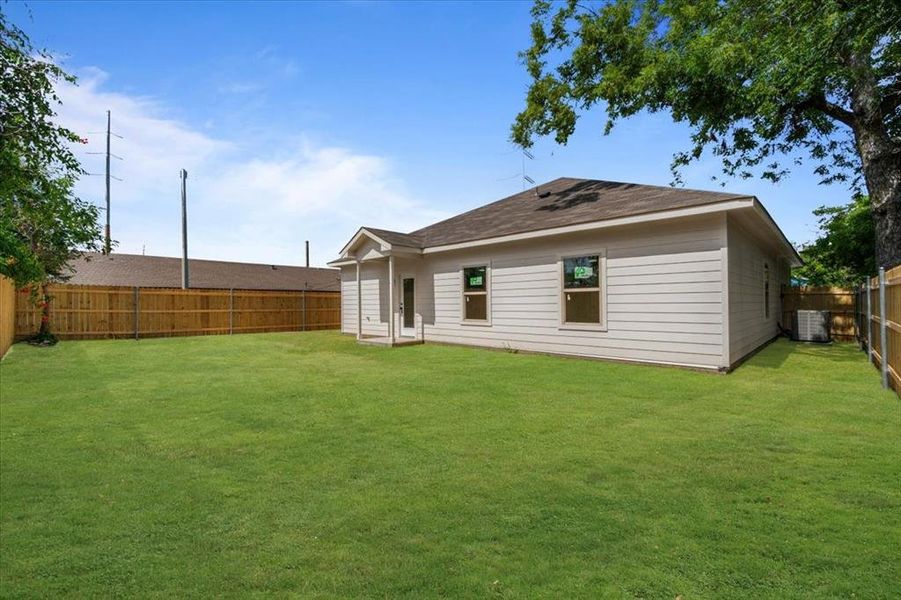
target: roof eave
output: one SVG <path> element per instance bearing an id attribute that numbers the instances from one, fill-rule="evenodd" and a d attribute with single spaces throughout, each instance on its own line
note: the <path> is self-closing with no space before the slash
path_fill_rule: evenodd
<path id="1" fill-rule="evenodd" d="M 513 242 L 558 235 L 645 223 L 706 214 L 711 214 L 735 209 L 752 207 L 755 197 L 747 196 L 712 202 L 690 207 L 657 211 L 634 215 L 537 230 L 448 244 L 443 244 L 423 247 L 422 253 L 427 254 L 457 250 L 493 244 Z"/>
<path id="2" fill-rule="evenodd" d="M 802 258 L 795 248 L 789 241 L 778 225 L 757 197 L 753 197 L 753 207 L 758 215 L 777 236 L 784 247 L 788 252 L 786 253 L 790 266 L 795 267 L 803 266 L 804 262 Z"/>

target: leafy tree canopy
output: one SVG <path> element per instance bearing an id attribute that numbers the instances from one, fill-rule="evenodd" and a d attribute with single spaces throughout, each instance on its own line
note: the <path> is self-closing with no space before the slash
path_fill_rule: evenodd
<path id="1" fill-rule="evenodd" d="M 820 207 L 813 212 L 819 219 L 819 237 L 813 242 L 802 246 L 800 253 L 805 262 L 804 266 L 793 269 L 793 277 L 805 280 L 808 285 L 821 286 L 839 286 L 846 287 L 858 284 L 867 277 L 874 275 L 877 269 L 875 257 L 872 251 L 875 235 L 870 202 L 868 196 L 858 195 L 848 205 L 839 207 Z"/>
<path id="2" fill-rule="evenodd" d="M 0 272 L 21 285 L 44 282 L 49 278 L 66 278 L 66 264 L 83 250 L 96 250 L 101 236 L 97 208 L 75 197 L 72 191 L 73 184 L 82 171 L 70 147 L 71 143 L 81 141 L 76 134 L 56 123 L 54 107 L 59 103 L 54 86 L 58 81 L 75 81 L 50 60 L 48 55 L 33 48 L 27 36 L 0 12 L 0 258 Z"/>
<path id="3" fill-rule="evenodd" d="M 567 143 L 582 112 L 599 106 L 607 113 L 606 133 L 618 120 L 645 111 L 669 111 L 675 121 L 688 124 L 692 128 L 691 147 L 675 156 L 671 166 L 678 184 L 680 168 L 709 151 L 721 159 L 724 173 L 731 178 L 759 176 L 777 182 L 788 174 L 792 165 L 809 159 L 824 184 L 843 180 L 858 190 L 862 175 L 874 207 L 880 261 L 886 264 L 901 262 L 901 34 L 901 11 L 896 0 L 616 0 L 600 3 L 570 1 L 560 4 L 536 0 L 532 12 L 531 47 L 521 55 L 531 79 L 525 105 L 512 126 L 512 140 L 528 148 L 536 135 L 553 135 L 558 143 Z"/>

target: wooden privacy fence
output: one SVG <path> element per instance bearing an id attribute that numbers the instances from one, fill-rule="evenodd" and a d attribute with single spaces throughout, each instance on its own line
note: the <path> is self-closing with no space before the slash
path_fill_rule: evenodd
<path id="1" fill-rule="evenodd" d="M 228 334 L 239 333 L 336 329 L 340 327 L 340 292 L 239 290 L 146 288 L 128 287 L 83 286 L 61 284 L 50 286 L 51 304 L 51 331 L 62 339 L 132 338 Z M 41 319 L 40 309 L 29 303 L 26 292 L 20 292 L 16 302 L 15 333 L 17 338 L 29 337 L 38 331 Z"/>
<path id="2" fill-rule="evenodd" d="M 0 358 L 2 358 L 14 340 L 14 333 L 16 293 L 12 281 L 0 275 Z"/>
<path id="3" fill-rule="evenodd" d="M 832 335 L 836 340 L 853 342 L 857 340 L 857 327 L 855 301 L 856 290 L 837 287 L 802 287 L 798 288 L 787 288 L 783 291 L 782 300 L 782 326 L 790 329 L 792 322 L 792 313 L 797 310 L 825 310 L 831 312 L 832 322 Z"/>
<path id="4" fill-rule="evenodd" d="M 901 395 L 901 264 L 888 270 L 881 270 L 878 277 L 870 279 L 857 290 L 857 317 L 859 336 L 861 347 L 868 352 L 869 359 L 881 370 L 884 386 L 891 387 Z"/>

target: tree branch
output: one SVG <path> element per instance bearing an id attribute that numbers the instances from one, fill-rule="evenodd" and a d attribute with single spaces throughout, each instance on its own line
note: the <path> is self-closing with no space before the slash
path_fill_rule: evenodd
<path id="1" fill-rule="evenodd" d="M 799 108 L 813 108 L 842 123 L 853 129 L 857 128 L 857 118 L 854 113 L 832 102 L 828 101 L 822 92 L 800 103 Z"/>

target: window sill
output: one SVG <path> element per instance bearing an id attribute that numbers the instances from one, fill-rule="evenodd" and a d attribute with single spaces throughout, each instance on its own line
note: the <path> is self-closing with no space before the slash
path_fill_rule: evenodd
<path id="1" fill-rule="evenodd" d="M 568 330 L 577 331 L 583 331 L 606 332 L 608 327 L 600 324 L 584 324 L 570 323 L 568 324 L 563 324 L 558 327 L 558 330 L 564 331 Z"/>
<path id="2" fill-rule="evenodd" d="M 491 321 L 464 320 L 460 320 L 460 325 L 468 326 L 487 327 L 491 327 Z"/>

